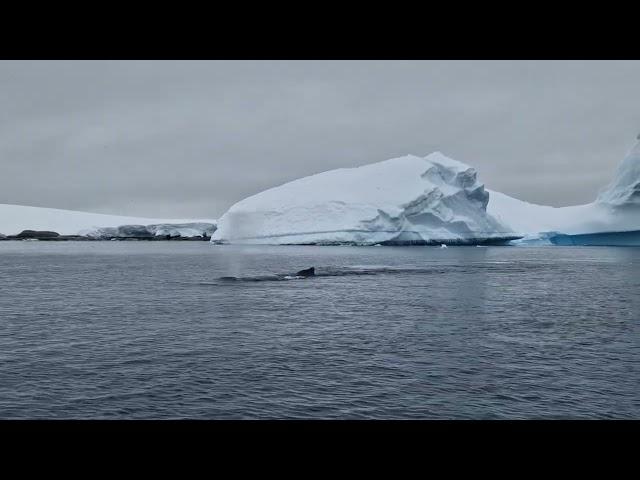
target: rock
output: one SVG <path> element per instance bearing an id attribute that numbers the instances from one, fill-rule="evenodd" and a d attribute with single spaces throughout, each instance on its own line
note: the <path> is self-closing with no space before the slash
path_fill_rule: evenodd
<path id="1" fill-rule="evenodd" d="M 46 239 L 58 237 L 61 235 L 57 232 L 49 231 L 40 231 L 28 230 L 24 230 L 14 237 L 20 239 Z"/>

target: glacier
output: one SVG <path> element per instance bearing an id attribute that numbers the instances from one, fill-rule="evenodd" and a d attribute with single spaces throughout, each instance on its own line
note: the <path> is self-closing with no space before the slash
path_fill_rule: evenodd
<path id="1" fill-rule="evenodd" d="M 97 239 L 110 236 L 124 238 L 136 235 L 165 237 L 191 237 L 202 236 L 205 232 L 208 238 L 216 228 L 216 219 L 158 219 L 109 215 L 59 209 L 5 204 L 0 204 L 0 233 L 3 237 L 16 235 L 25 230 L 50 231 L 63 235 L 77 235 Z"/>
<path id="2" fill-rule="evenodd" d="M 410 155 L 353 168 L 341 168 L 298 179 L 249 197 L 233 205 L 218 221 L 218 228 L 210 240 L 215 243 L 285 244 L 342 244 L 375 245 L 504 243 L 517 237 L 509 227 L 486 212 L 489 194 L 478 180 L 476 169 L 436 152 L 424 157 Z"/>

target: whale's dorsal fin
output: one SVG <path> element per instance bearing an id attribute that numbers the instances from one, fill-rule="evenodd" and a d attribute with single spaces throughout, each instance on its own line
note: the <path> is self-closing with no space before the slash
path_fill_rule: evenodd
<path id="1" fill-rule="evenodd" d="M 306 277 L 315 276 L 315 269 L 314 267 L 310 267 L 310 268 L 298 271 L 296 274 L 296 276 L 301 276 Z"/>

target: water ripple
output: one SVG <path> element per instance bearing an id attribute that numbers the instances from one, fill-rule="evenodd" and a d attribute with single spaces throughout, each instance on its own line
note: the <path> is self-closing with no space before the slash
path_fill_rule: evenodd
<path id="1" fill-rule="evenodd" d="M 638 279 L 640 275 L 640 248 L 466 248 L 244 247 L 213 248 L 203 242 L 156 242 L 142 245 L 123 242 L 49 244 L 1 242 L 0 259 L 0 418 L 585 418 L 638 418 L 640 414 L 640 363 Z M 313 265 L 317 276 L 298 278 L 294 273 Z"/>

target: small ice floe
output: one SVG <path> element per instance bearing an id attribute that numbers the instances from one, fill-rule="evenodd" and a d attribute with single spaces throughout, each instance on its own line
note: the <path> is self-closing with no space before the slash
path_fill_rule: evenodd
<path id="1" fill-rule="evenodd" d="M 447 247 L 447 245 L 445 244 L 441 244 L 440 248 L 442 249 L 446 249 Z"/>

